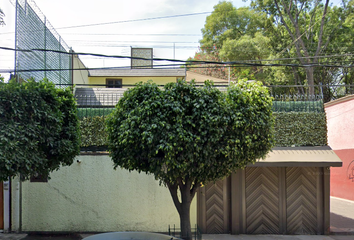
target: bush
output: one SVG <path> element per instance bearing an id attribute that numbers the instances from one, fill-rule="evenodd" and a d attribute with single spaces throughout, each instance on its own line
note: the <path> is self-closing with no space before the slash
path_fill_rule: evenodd
<path id="1" fill-rule="evenodd" d="M 1 121 L 0 128 L 0 180 L 5 180 L 20 174 L 23 181 L 35 175 L 48 176 L 51 171 L 56 170 L 62 165 L 70 165 L 80 150 L 80 135 L 79 124 L 77 114 L 76 102 L 70 89 L 61 89 L 55 88 L 55 85 L 47 80 L 37 82 L 30 80 L 21 84 L 11 81 L 7 84 L 0 81 L 0 117 Z"/>

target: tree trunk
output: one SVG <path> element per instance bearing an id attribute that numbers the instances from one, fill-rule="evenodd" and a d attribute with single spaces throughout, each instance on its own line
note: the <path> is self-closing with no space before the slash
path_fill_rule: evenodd
<path id="1" fill-rule="evenodd" d="M 178 179 L 176 183 L 170 184 L 172 183 L 167 183 L 168 187 L 174 203 L 179 214 L 180 218 L 181 238 L 187 240 L 191 240 L 192 236 L 190 218 L 190 206 L 193 199 L 197 190 L 201 184 L 197 183 L 192 184 L 192 181 L 187 178 L 182 181 L 182 179 Z M 181 194 L 179 199 L 177 192 L 179 188 Z"/>
<path id="2" fill-rule="evenodd" d="M 308 82 L 309 88 L 309 94 L 311 97 L 315 95 L 314 86 L 314 67 L 306 67 L 306 77 Z"/>
<path id="3" fill-rule="evenodd" d="M 191 203 L 186 202 L 182 202 L 181 205 L 181 211 L 179 212 L 180 218 L 181 236 L 181 238 L 186 240 L 190 240 L 192 239 L 192 235 L 190 217 L 190 207 Z"/>

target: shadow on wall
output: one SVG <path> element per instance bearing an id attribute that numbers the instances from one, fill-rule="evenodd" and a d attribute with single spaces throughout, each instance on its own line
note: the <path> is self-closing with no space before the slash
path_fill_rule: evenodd
<path id="1" fill-rule="evenodd" d="M 343 228 L 350 228 L 354 230 L 354 220 L 353 218 L 349 218 L 339 215 L 332 213 L 330 213 L 330 224 L 331 228 L 336 228 L 334 229 Z"/>

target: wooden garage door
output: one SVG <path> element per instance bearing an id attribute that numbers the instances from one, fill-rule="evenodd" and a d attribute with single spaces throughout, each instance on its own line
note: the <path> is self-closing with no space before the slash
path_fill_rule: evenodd
<path id="1" fill-rule="evenodd" d="M 215 184 L 211 184 L 201 189 L 198 193 L 198 223 L 203 233 L 226 233 L 231 230 L 232 234 L 321 234 L 328 233 L 329 225 L 329 171 L 321 167 L 250 167 L 232 174 L 231 179 L 220 181 Z"/>
<path id="2" fill-rule="evenodd" d="M 246 168 L 246 186 L 245 190 L 246 196 L 246 233 L 251 234 L 280 234 L 279 223 L 279 170 L 275 167 L 270 168 L 258 167 L 254 167 L 252 168 Z"/>
<path id="3" fill-rule="evenodd" d="M 317 177 L 319 173 L 316 168 L 307 168 L 294 167 L 290 168 L 286 168 L 286 192 L 287 196 L 286 200 L 287 204 L 287 234 L 312 234 L 321 233 L 320 229 L 322 228 L 321 223 L 319 227 L 317 222 L 321 222 L 321 211 L 317 212 L 319 203 L 321 206 L 321 201 L 318 201 L 319 195 Z"/>
<path id="4" fill-rule="evenodd" d="M 198 224 L 201 229 L 202 233 L 211 234 L 215 234 L 230 233 L 230 178 L 226 178 L 226 179 L 209 184 L 199 190 L 198 195 Z"/>

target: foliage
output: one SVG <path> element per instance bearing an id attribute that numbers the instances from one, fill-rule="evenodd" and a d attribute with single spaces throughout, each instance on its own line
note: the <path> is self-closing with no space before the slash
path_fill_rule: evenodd
<path id="1" fill-rule="evenodd" d="M 214 10 L 211 15 L 206 18 L 206 22 L 204 27 L 202 30 L 203 38 L 200 42 L 202 45 L 202 49 L 208 52 L 212 52 L 216 49 L 222 49 L 224 42 L 230 39 L 238 39 L 246 34 L 252 37 L 257 31 L 264 23 L 264 14 L 257 13 L 253 10 L 246 7 L 238 8 L 238 9 L 233 6 L 231 2 L 222 1 L 218 4 L 214 6 Z"/>
<path id="2" fill-rule="evenodd" d="M 60 166 L 70 165 L 79 152 L 80 142 L 79 122 L 77 117 L 76 102 L 70 89 L 63 90 L 54 87 L 56 86 L 47 80 L 37 82 L 30 80 L 21 84 L 11 81 L 7 84 L 0 82 L 0 116 L 1 120 L 0 129 L 0 180 L 6 180 L 19 174 L 23 180 L 35 175 L 48 176 L 50 172 L 59 169 Z"/>
<path id="3" fill-rule="evenodd" d="M 81 140 L 81 147 L 100 146 L 106 146 L 107 144 L 107 133 L 105 130 L 105 117 L 103 116 L 96 116 L 94 117 L 84 117 L 81 121 L 80 119 Z"/>
<path id="4" fill-rule="evenodd" d="M 197 52 L 196 52 L 194 57 L 187 60 L 187 69 L 190 71 L 198 73 L 204 75 L 215 77 L 221 79 L 228 79 L 228 69 L 227 67 L 223 67 L 218 64 L 202 64 L 197 62 L 199 61 L 216 62 L 220 62 L 221 60 L 218 55 L 218 53 L 214 54 L 211 54 L 201 51 Z M 232 74 L 231 77 L 235 77 Z"/>
<path id="5" fill-rule="evenodd" d="M 85 118 L 86 117 L 105 116 L 107 116 L 115 109 L 113 108 L 81 108 L 79 107 L 77 111 L 78 111 L 78 118 L 81 120 Z"/>
<path id="6" fill-rule="evenodd" d="M 250 7 L 236 8 L 229 2 L 221 2 L 214 6 L 214 11 L 207 17 L 203 30 L 202 28 L 203 38 L 200 42 L 202 51 L 194 56 L 205 54 L 218 57 L 221 61 L 233 61 L 239 63 L 232 68 L 231 79 L 238 79 L 246 78 L 258 80 L 268 85 L 291 84 L 309 86 L 308 90 L 310 94 L 320 94 L 312 86 L 322 83 L 323 85 L 352 84 L 354 80 L 353 68 L 351 68 L 354 31 L 354 0 L 344 0 L 340 4 L 331 5 L 328 0 L 324 1 L 311 0 L 297 1 L 292 0 L 284 1 L 252 0 Z M 327 88 L 327 91 L 323 92 L 325 101 L 329 101 L 336 95 L 335 88 Z M 297 90 L 299 94 L 305 94 L 307 89 L 299 87 Z M 213 76 L 219 71 L 215 69 L 209 73 Z M 239 64 L 243 62 L 253 66 L 247 66 Z M 259 65 L 261 63 L 269 66 Z"/>
<path id="7" fill-rule="evenodd" d="M 189 84 L 179 81 L 165 85 L 164 91 L 152 82 L 142 83 L 124 93 L 124 97 L 119 101 L 113 113 L 108 117 L 107 126 L 110 155 L 114 163 L 115 168 L 120 167 L 130 170 L 142 171 L 153 175 L 168 187 L 181 219 L 182 236 L 188 240 L 191 236 L 190 219 L 189 214 L 190 204 L 197 190 L 201 184 L 222 178 L 239 168 L 243 168 L 249 163 L 253 162 L 262 157 L 271 149 L 273 143 L 272 134 L 273 121 L 271 107 L 271 100 L 266 89 L 258 84 L 241 82 L 229 88 L 227 94 L 222 93 L 209 82 L 205 83 L 204 87 L 197 88 L 193 83 Z M 179 199 L 177 192 L 179 188 L 181 194 Z"/>
<path id="8" fill-rule="evenodd" d="M 275 117 L 275 136 L 276 146 L 282 147 L 297 146 L 327 146 L 327 132 L 326 117 L 324 112 L 276 112 L 278 113 L 273 113 Z"/>
<path id="9" fill-rule="evenodd" d="M 274 129 L 275 127 L 274 136 L 275 146 L 305 146 L 309 145 L 318 146 L 324 146 L 326 142 L 326 134 L 324 126 L 325 118 L 322 101 L 273 101 L 273 114 L 276 118 Z M 96 117 L 87 117 L 80 120 L 81 138 L 81 147 L 103 147 L 107 146 L 107 133 L 104 129 L 104 125 L 105 117 Z M 292 119 L 295 119 L 297 124 L 296 129 Z M 316 131 L 312 130 L 308 132 L 309 129 L 316 129 Z M 289 137 L 289 133 L 291 135 L 297 137 Z M 312 139 L 318 139 L 315 141 Z"/>

